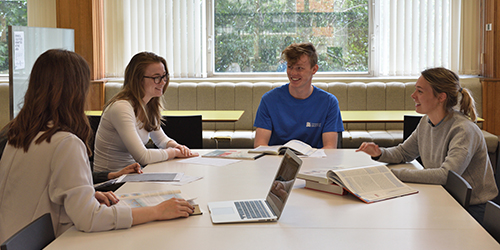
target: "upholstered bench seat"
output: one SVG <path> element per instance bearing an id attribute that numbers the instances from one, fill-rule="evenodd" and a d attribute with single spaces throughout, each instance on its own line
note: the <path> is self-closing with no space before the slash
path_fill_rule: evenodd
<path id="1" fill-rule="evenodd" d="M 239 81 L 235 80 L 220 82 L 210 79 L 202 79 L 198 82 L 183 80 L 171 81 L 164 96 L 163 106 L 169 110 L 245 110 L 238 122 L 203 122 L 203 148 L 252 148 L 255 135 L 254 120 L 262 95 L 274 88 L 287 83 L 258 80 L 252 81 Z M 383 81 L 375 81 L 370 78 L 354 81 L 350 78 L 327 80 L 315 78 L 313 84 L 318 87 L 335 95 L 339 102 L 340 109 L 344 111 L 355 110 L 414 110 L 414 103 L 410 95 L 414 92 L 415 80 Z M 364 141 L 374 142 L 385 147 L 397 145 L 403 141 L 403 123 L 348 123 L 344 122 L 345 130 L 342 134 L 342 143 L 344 148 L 357 148 Z M 463 87 L 470 89 L 476 101 L 476 106 L 479 116 L 482 117 L 482 86 L 478 78 L 465 78 L 460 80 Z M 8 83 L 0 83 L 0 125 L 5 125 L 9 120 L 9 88 Z M 496 153 L 498 149 L 498 137 L 483 130 L 492 162 L 496 162 Z M 105 86 L 105 102 L 109 101 L 122 87 L 122 80 L 109 80 Z M 482 129 L 482 123 L 477 124 Z"/>

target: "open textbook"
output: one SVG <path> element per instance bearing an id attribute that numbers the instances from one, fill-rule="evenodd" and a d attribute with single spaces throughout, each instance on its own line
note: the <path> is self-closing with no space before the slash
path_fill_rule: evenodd
<path id="1" fill-rule="evenodd" d="M 374 165 L 373 166 L 369 166 L 353 168 L 329 170 L 327 173 L 328 180 L 344 188 L 358 198 L 367 203 L 371 203 L 417 193 L 418 191 L 401 182 L 386 165 Z"/>
<path id="2" fill-rule="evenodd" d="M 254 153 L 275 154 L 273 155 L 284 154 L 287 148 L 288 149 L 292 150 L 295 154 L 300 155 L 310 156 L 311 155 L 317 150 L 309 145 L 299 140 L 290 140 L 290 141 L 283 145 L 265 146 L 260 146 L 254 149 L 247 151 L 250 153 Z"/>
<path id="3" fill-rule="evenodd" d="M 144 207 L 157 205 L 162 202 L 170 199 L 175 197 L 176 198 L 184 199 L 180 194 L 180 190 L 170 190 L 166 191 L 161 191 L 141 192 L 121 194 L 116 194 L 120 200 L 118 204 L 131 207 L 132 208 Z M 194 199 L 190 199 L 186 200 L 195 208 L 193 215 L 197 215 L 202 214 L 202 212 L 199 207 L 199 205 L 194 202 Z"/>

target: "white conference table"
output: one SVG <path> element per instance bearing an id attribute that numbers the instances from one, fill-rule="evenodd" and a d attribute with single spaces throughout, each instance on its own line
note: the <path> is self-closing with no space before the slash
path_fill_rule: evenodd
<path id="1" fill-rule="evenodd" d="M 79 232 L 73 227 L 50 244 L 46 249 L 246 249 L 426 249 L 500 249 L 500 245 L 439 185 L 409 184 L 420 193 L 367 205 L 351 195 L 340 196 L 304 189 L 305 181 L 298 179 L 279 222 L 227 224 L 212 225 L 207 205 L 208 201 L 215 201 L 254 198 L 265 198 L 282 156 L 265 156 L 255 160 L 245 160 L 225 166 L 209 166 L 181 163 L 175 160 L 147 166 L 144 172 L 182 172 L 190 176 L 203 176 L 203 179 L 181 186 L 157 183 L 126 183 L 116 193 L 128 193 L 141 191 L 181 189 L 183 197 L 196 197 L 204 214 L 187 218 L 147 223 L 124 230 L 90 233 Z M 304 162 L 301 171 L 338 165 L 358 165 L 375 163 L 365 153 L 357 153 L 350 149 L 326 150 L 327 158 L 303 158 Z M 198 150 L 202 154 L 210 150 Z"/>

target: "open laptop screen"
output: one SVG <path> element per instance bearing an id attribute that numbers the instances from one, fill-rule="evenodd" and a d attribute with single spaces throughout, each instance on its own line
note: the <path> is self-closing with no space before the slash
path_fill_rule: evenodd
<path id="1" fill-rule="evenodd" d="M 279 168 L 272 184 L 270 190 L 266 199 L 269 204 L 272 208 L 278 218 L 279 218 L 290 193 L 301 165 L 303 161 L 297 157 L 291 150 L 287 150 L 283 157 L 284 157 Z"/>

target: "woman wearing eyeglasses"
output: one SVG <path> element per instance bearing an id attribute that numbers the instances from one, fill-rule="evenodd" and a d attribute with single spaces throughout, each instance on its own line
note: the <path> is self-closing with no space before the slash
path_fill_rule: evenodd
<path id="1" fill-rule="evenodd" d="M 167 66 L 165 59 L 151 52 L 142 52 L 134 55 L 125 70 L 124 84 L 122 90 L 107 103 L 104 109 L 96 135 L 95 144 L 94 171 L 98 172 L 107 171 L 117 171 L 130 164 L 137 162 L 142 165 L 169 160 L 178 157 L 189 157 L 198 155 L 185 146 L 168 137 L 161 128 L 161 98 L 168 85 L 169 77 Z M 144 146 L 151 139 L 159 149 L 149 149 Z"/>

